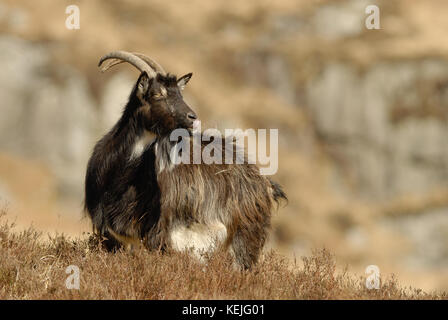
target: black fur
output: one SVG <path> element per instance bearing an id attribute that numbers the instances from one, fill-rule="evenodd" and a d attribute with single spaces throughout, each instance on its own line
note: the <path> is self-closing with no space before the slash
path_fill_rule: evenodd
<path id="1" fill-rule="evenodd" d="M 170 132 L 177 128 L 191 129 L 196 115 L 183 100 L 180 89 L 190 79 L 191 73 L 178 79 L 172 75 L 163 76 L 159 75 L 154 79 L 149 79 L 147 74 L 143 71 L 133 89 L 119 121 L 96 145 L 88 164 L 85 182 L 85 210 L 91 219 L 96 233 L 108 239 L 107 248 L 113 248 L 123 242 L 121 237 L 136 239 L 143 242 L 150 249 L 170 247 L 170 230 L 177 222 L 187 226 L 194 223 L 205 225 L 212 222 L 222 223 L 227 231 L 226 248 L 231 246 L 239 264 L 248 269 L 257 259 L 267 237 L 273 203 L 287 197 L 279 185 L 270 179 L 260 175 L 257 166 L 246 163 L 239 165 L 213 164 L 200 164 L 194 165 L 180 164 L 167 169 L 163 168 L 169 163 L 169 151 L 174 143 L 168 140 Z M 145 132 L 155 133 L 155 140 L 147 145 L 145 150 L 137 156 L 133 157 L 133 146 Z M 163 98 L 159 97 L 161 92 L 167 93 Z"/>

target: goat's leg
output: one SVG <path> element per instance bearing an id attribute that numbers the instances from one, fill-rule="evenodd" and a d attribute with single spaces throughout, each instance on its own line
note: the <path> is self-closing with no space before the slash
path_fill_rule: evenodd
<path id="1" fill-rule="evenodd" d="M 250 269 L 257 261 L 261 251 L 264 245 L 267 235 L 267 230 L 263 228 L 249 228 L 239 227 L 236 231 L 233 236 L 231 245 L 236 262 L 244 269 Z"/>
<path id="2" fill-rule="evenodd" d="M 122 244 L 117 240 L 108 232 L 106 231 L 104 234 L 105 239 L 103 241 L 102 239 L 102 244 L 103 248 L 107 250 L 109 252 L 115 252 L 119 249 L 121 248 Z"/>

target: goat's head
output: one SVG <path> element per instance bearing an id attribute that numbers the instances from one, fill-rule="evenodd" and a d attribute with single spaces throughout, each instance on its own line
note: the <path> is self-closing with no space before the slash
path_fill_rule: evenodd
<path id="1" fill-rule="evenodd" d="M 173 75 L 167 74 L 164 70 L 158 63 L 142 54 L 119 51 L 114 51 L 102 57 L 99 64 L 100 68 L 106 60 L 108 62 L 102 68 L 102 72 L 115 65 L 126 61 L 142 71 L 133 90 L 132 96 L 139 100 L 136 112 L 139 112 L 143 117 L 144 125 L 146 129 L 158 135 L 166 135 L 175 129 L 182 128 L 192 131 L 194 122 L 197 118 L 196 113 L 188 106 L 184 100 L 181 92 L 192 76 L 192 72 L 179 78 Z"/>

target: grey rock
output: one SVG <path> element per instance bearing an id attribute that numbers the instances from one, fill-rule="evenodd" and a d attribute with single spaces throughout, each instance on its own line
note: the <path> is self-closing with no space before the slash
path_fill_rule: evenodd
<path id="1" fill-rule="evenodd" d="M 448 186 L 448 119 L 443 117 L 442 112 L 448 118 L 448 63 L 440 60 L 424 59 L 407 62 L 376 63 L 361 74 L 351 66 L 341 63 L 329 63 L 320 75 L 308 83 L 306 90 L 308 108 L 316 124 L 316 129 L 339 159 L 343 161 L 355 177 L 359 193 L 370 197 L 379 198 L 405 194 L 426 192 L 435 188 Z"/>
<path id="2" fill-rule="evenodd" d="M 0 95 L 2 99 L 1 105 L 2 113 L 8 116 L 0 118 L 0 148 L 4 151 L 11 152 L 22 156 L 40 160 L 47 164 L 59 181 L 58 185 L 62 195 L 81 198 L 84 172 L 86 164 L 92 145 L 92 138 L 96 123 L 93 100 L 90 93 L 87 81 L 80 73 L 68 66 L 53 66 L 50 60 L 50 54 L 48 49 L 41 45 L 34 44 L 18 38 L 5 36 L 0 38 L 0 59 L 3 63 L 1 67 L 3 71 L 0 75 Z"/>

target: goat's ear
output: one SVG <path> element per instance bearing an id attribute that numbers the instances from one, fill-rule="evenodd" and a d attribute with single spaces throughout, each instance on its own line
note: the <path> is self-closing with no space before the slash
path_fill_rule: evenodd
<path id="1" fill-rule="evenodd" d="M 138 92 L 143 95 L 144 94 L 148 91 L 150 84 L 150 79 L 145 70 L 144 72 L 142 72 L 138 80 L 137 85 Z"/>
<path id="2" fill-rule="evenodd" d="M 192 77 L 192 73 L 187 73 L 189 74 L 186 74 L 177 80 L 177 84 L 180 90 L 183 90 L 184 88 L 191 78 Z"/>

